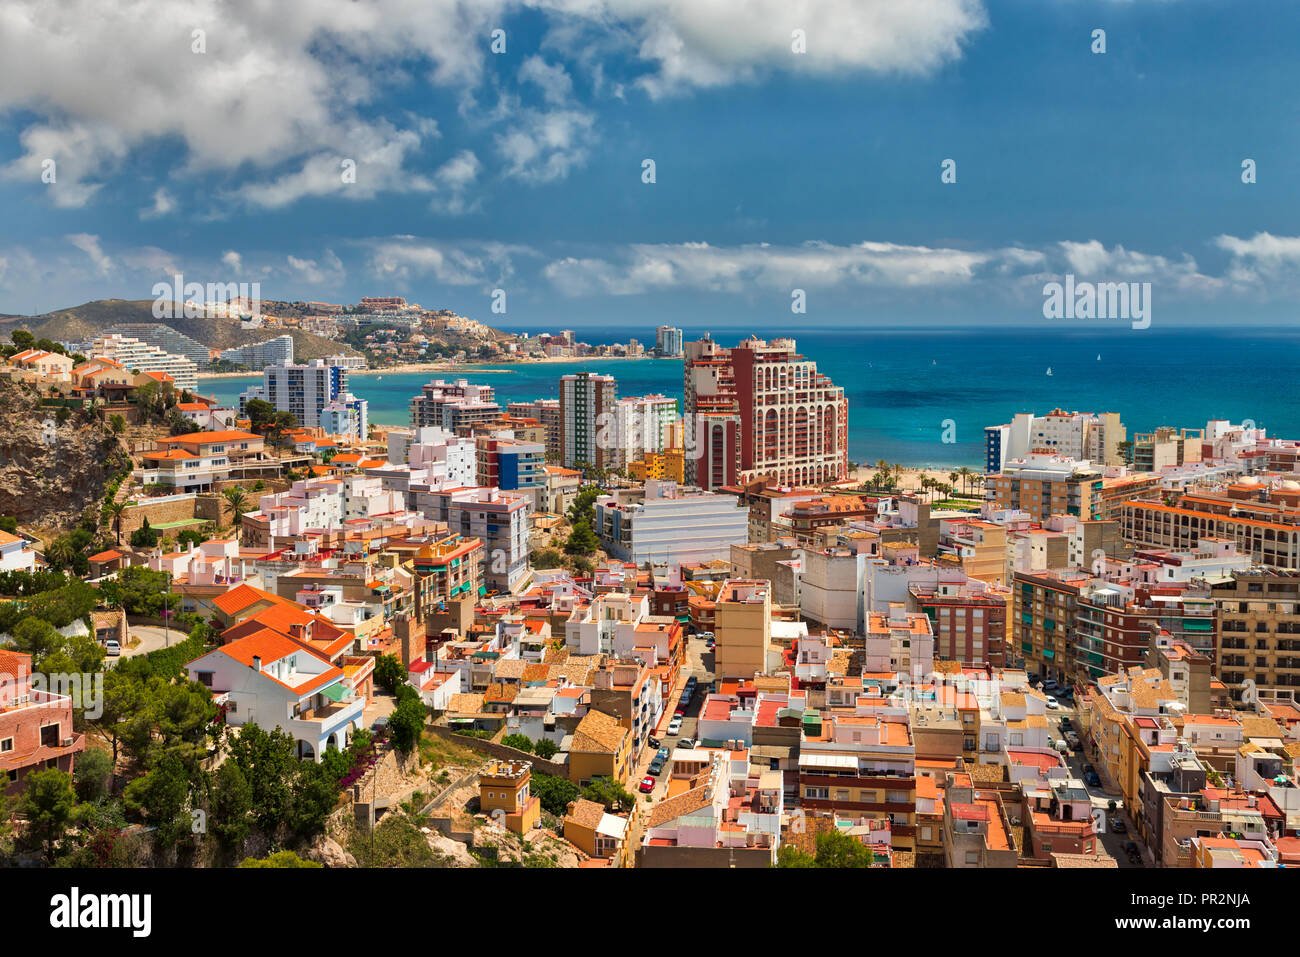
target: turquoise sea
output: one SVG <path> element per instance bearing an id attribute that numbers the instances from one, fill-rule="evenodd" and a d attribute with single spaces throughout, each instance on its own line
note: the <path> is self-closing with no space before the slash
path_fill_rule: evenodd
<path id="1" fill-rule="evenodd" d="M 1130 435 L 1165 425 L 1202 429 L 1210 418 L 1252 419 L 1272 435 L 1300 438 L 1300 329 L 1157 329 L 1146 330 L 1078 331 L 1032 328 L 988 330 L 772 329 L 754 330 L 762 338 L 794 334 L 800 350 L 849 395 L 850 460 L 872 464 L 880 459 L 912 466 L 983 466 L 983 427 L 1008 421 L 1018 411 L 1048 412 L 1053 408 L 1120 412 Z M 407 424 L 408 403 L 424 382 L 439 377 L 463 377 L 493 385 L 503 406 L 509 401 L 557 396 L 559 376 L 586 368 L 616 376 L 621 396 L 658 392 L 682 398 L 682 365 L 680 359 L 594 360 L 468 368 L 458 373 L 354 375 L 351 391 L 369 400 L 371 421 L 381 424 Z M 200 381 L 200 390 L 230 404 L 261 376 Z M 579 330 L 579 338 L 592 343 L 631 337 L 653 342 L 653 330 L 633 329 L 602 333 Z M 729 345 L 747 333 L 714 331 L 714 339 Z M 943 443 L 945 420 L 953 420 L 956 442 Z M 687 328 L 688 341 L 704 331 Z M 483 375 L 482 368 L 505 369 Z"/>

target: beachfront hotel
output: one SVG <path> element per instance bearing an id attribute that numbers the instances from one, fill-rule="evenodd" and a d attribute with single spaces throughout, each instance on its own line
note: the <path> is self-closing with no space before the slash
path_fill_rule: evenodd
<path id="1" fill-rule="evenodd" d="M 688 454 L 686 469 L 687 482 L 708 490 L 765 476 L 782 485 L 804 485 L 831 482 L 847 478 L 848 403 L 843 390 L 817 371 L 816 363 L 798 354 L 794 339 L 746 339 L 733 348 L 722 347 L 708 337 L 684 346 L 684 408 Z"/>

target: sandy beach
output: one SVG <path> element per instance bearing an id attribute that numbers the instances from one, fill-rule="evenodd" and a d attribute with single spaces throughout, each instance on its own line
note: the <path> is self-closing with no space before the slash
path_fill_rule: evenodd
<path id="1" fill-rule="evenodd" d="M 900 488 L 906 491 L 921 491 L 921 480 L 926 478 L 953 486 L 954 494 L 982 497 L 982 488 L 977 487 L 974 482 L 974 474 L 967 476 L 965 480 L 959 474 L 955 482 L 950 476 L 958 468 L 932 468 L 924 469 L 904 467 L 898 477 Z M 850 473 L 850 477 L 856 481 L 869 484 L 871 480 L 880 470 L 873 466 L 861 466 Z"/>
<path id="2" fill-rule="evenodd" d="M 476 374 L 508 374 L 515 370 L 508 368 L 498 368 L 502 366 L 521 366 L 560 363 L 618 361 L 637 361 L 654 357 L 597 356 L 593 357 L 546 357 L 523 360 L 496 360 L 482 363 L 470 362 L 453 364 L 444 362 L 426 363 L 404 363 L 383 367 L 349 371 L 350 376 L 418 373 L 443 374 L 471 373 Z M 261 374 L 256 371 L 243 372 L 197 372 L 198 380 L 238 378 Z"/>

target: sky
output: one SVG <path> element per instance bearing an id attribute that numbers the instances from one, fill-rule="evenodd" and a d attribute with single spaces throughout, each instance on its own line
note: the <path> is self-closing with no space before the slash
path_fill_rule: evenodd
<path id="1" fill-rule="evenodd" d="M 1045 318 L 1044 285 L 1055 281 L 1149 283 L 1152 326 L 1290 324 L 1300 283 L 1300 127 L 1294 122 L 1300 4 L 1287 0 L 204 0 L 4 0 L 0 15 L 0 313 L 32 314 L 102 298 L 151 299 L 157 282 L 259 283 L 262 299 L 341 301 L 394 294 L 510 329 L 646 326 L 1032 326 L 1126 323 L 1125 318 Z"/>

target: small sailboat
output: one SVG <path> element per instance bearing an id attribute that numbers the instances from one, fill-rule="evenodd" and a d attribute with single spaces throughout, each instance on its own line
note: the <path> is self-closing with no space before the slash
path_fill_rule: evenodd
<path id="1" fill-rule="evenodd" d="M 1101 361 L 1101 356 L 1099 353 L 1096 358 L 1097 361 Z"/>
<path id="2" fill-rule="evenodd" d="M 1053 374 L 1051 367 L 1047 367 L 1049 368 L 1045 371 L 1047 376 L 1052 376 Z"/>

